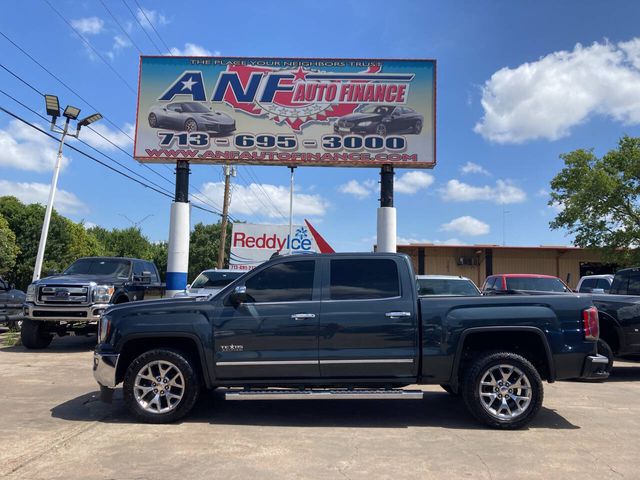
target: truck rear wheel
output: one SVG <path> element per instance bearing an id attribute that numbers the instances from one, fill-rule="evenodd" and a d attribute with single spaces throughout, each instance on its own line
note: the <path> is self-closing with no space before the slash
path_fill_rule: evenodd
<path id="1" fill-rule="evenodd" d="M 146 423 L 170 423 L 184 416 L 192 409 L 199 395 L 200 385 L 197 374 L 190 362 L 181 352 L 167 349 L 155 349 L 146 352 L 134 359 L 127 369 L 124 380 L 123 389 L 124 399 L 127 406 L 136 418 Z"/>
<path id="2" fill-rule="evenodd" d="M 45 326 L 43 322 L 28 319 L 24 319 L 22 324 L 20 333 L 22 344 L 28 349 L 43 349 L 47 347 L 51 344 L 53 338 L 52 334 L 45 332 Z"/>
<path id="3" fill-rule="evenodd" d="M 541 407 L 543 399 L 543 390 L 542 381 L 539 374 L 535 368 L 526 358 L 510 352 L 486 353 L 477 358 L 466 373 L 462 386 L 462 395 L 469 411 L 481 422 L 492 427 L 502 429 L 518 429 L 529 423 L 535 416 Z"/>

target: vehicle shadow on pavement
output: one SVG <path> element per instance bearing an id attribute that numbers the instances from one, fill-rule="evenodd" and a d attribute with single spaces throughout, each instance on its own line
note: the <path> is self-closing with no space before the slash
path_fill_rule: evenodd
<path id="1" fill-rule="evenodd" d="M 88 351 L 93 350 L 96 345 L 96 335 L 80 336 L 71 335 L 66 337 L 58 338 L 54 338 L 50 346 L 45 349 L 39 350 L 30 350 L 22 345 L 17 345 L 0 348 L 0 353 L 5 352 L 13 352 L 32 353 L 36 352 L 49 353 L 70 353 Z"/>
<path id="2" fill-rule="evenodd" d="M 623 366 L 617 366 L 616 366 L 615 362 L 609 377 L 605 382 L 621 382 L 636 381 L 640 381 L 640 363 L 636 366 L 631 366 L 627 365 Z"/>
<path id="3" fill-rule="evenodd" d="M 306 427 L 408 428 L 417 426 L 462 429 L 485 429 L 466 410 L 462 400 L 441 392 L 427 392 L 423 400 L 329 400 L 225 401 L 221 394 L 214 392 L 204 392 L 193 411 L 179 423 L 209 423 L 213 425 L 236 425 Z M 73 421 L 101 421 L 107 423 L 137 423 L 125 407 L 121 390 L 117 390 L 112 405 L 100 403 L 98 391 L 86 394 L 54 407 L 51 411 L 53 417 Z M 580 429 L 551 409 L 543 407 L 527 429 Z"/>

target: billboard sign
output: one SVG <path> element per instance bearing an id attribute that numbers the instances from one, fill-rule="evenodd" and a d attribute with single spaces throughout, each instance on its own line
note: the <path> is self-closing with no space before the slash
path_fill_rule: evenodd
<path id="1" fill-rule="evenodd" d="M 435 109 L 436 65 L 434 60 L 410 60 L 201 57 L 163 57 L 141 56 L 134 157 L 141 162 L 172 163 L 179 159 L 194 163 L 317 166 L 376 167 L 386 164 L 409 168 L 432 168 L 435 164 Z"/>
<path id="2" fill-rule="evenodd" d="M 235 270 L 250 270 L 268 260 L 276 253 L 286 254 L 325 253 L 332 253 L 333 249 L 328 244 L 309 222 L 305 220 L 305 225 L 294 225 L 292 229 L 293 235 L 289 235 L 289 225 L 266 225 L 239 223 L 233 223 L 229 268 Z"/>

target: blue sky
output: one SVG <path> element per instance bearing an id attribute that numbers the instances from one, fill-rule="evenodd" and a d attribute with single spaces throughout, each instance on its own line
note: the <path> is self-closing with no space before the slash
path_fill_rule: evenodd
<path id="1" fill-rule="evenodd" d="M 561 231 L 549 231 L 548 224 L 557 210 L 547 205 L 549 181 L 563 167 L 559 155 L 577 148 L 593 148 L 598 155 L 612 149 L 621 135 L 640 136 L 640 3 L 633 1 L 462 2 L 458 1 L 189 2 L 176 8 L 177 2 L 137 0 L 161 37 L 150 28 L 134 0 L 50 1 L 54 8 L 91 43 L 91 51 L 45 0 L 15 2 L 0 18 L 0 30 L 114 123 L 103 121 L 95 127 L 123 150 L 131 153 L 135 111 L 139 50 L 150 56 L 171 49 L 174 53 L 237 56 L 283 56 L 381 58 L 434 58 L 438 60 L 437 93 L 437 167 L 431 171 L 396 171 L 396 200 L 399 242 L 487 243 L 516 245 L 569 244 L 572 240 Z M 71 218 L 108 227 L 126 227 L 150 215 L 140 226 L 152 240 L 167 239 L 170 201 L 67 149 L 55 207 Z M 309 168 L 296 170 L 298 221 L 307 217 L 337 250 L 370 250 L 375 240 L 378 170 L 372 169 Z M 46 201 L 56 144 L 0 112 L 0 194 L 13 194 L 27 201 Z M 284 167 L 239 167 L 235 180 L 231 213 L 237 218 L 253 222 L 285 222 L 288 209 L 288 170 Z M 57 93 L 63 106 L 68 103 L 80 107 L 85 115 L 94 110 L 30 60 L 5 38 L 0 36 L 0 63 L 45 93 Z M 114 159 L 172 192 L 172 171 L 162 166 L 142 167 L 120 150 L 83 130 L 82 137 Z M 190 184 L 209 198 L 206 203 L 221 205 L 220 166 L 194 166 Z M 0 67 L 0 88 L 44 115 L 42 98 Z M 0 105 L 43 127 L 46 123 L 0 93 Z M 194 210 L 191 223 L 217 221 L 211 213 Z"/>

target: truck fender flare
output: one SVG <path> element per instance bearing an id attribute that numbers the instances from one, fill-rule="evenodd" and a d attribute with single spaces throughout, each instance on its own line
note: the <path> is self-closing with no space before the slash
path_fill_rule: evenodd
<path id="1" fill-rule="evenodd" d="M 211 388 L 212 384 L 208 364 L 202 343 L 197 335 L 189 332 L 153 332 L 151 333 L 133 333 L 124 337 L 121 341 L 117 351 L 122 352 L 125 347 L 130 341 L 140 339 L 163 338 L 169 339 L 182 338 L 191 340 L 195 343 L 202 368 L 203 379 L 207 388 Z"/>
<path id="2" fill-rule="evenodd" d="M 458 385 L 458 371 L 462 357 L 464 344 L 467 336 L 477 333 L 502 332 L 512 332 L 535 333 L 540 339 L 544 347 L 547 363 L 549 370 L 549 374 L 548 383 L 554 383 L 556 376 L 555 365 L 550 347 L 545 333 L 539 328 L 531 326 L 488 326 L 484 327 L 473 327 L 465 329 L 461 334 L 459 339 L 453 364 L 453 369 L 451 375 L 451 385 Z"/>

